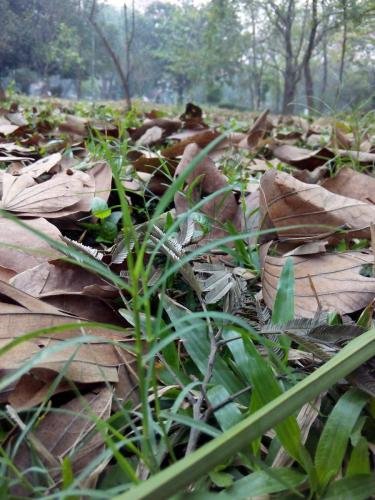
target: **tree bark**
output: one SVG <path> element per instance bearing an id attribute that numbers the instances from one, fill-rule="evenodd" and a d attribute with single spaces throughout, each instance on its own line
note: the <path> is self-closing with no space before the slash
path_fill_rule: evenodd
<path id="1" fill-rule="evenodd" d="M 341 88 L 343 83 L 344 68 L 346 51 L 347 41 L 347 0 L 341 0 L 341 2 L 343 10 L 343 32 L 341 48 L 340 64 L 339 73 L 339 85 L 337 89 L 337 92 L 336 97 L 338 97 Z"/>
<path id="2" fill-rule="evenodd" d="M 115 67 L 121 83 L 123 89 L 124 95 L 126 101 L 127 109 L 130 110 L 132 106 L 130 91 L 129 86 L 129 76 L 128 72 L 125 72 L 121 64 L 120 59 L 112 47 L 108 39 L 95 19 L 96 0 L 93 0 L 91 11 L 89 18 L 90 23 L 92 24 L 95 30 L 102 42 L 113 63 Z"/>

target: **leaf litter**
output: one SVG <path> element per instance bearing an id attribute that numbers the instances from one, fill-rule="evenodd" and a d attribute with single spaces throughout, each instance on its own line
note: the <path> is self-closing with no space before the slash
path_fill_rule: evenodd
<path id="1" fill-rule="evenodd" d="M 200 162 L 195 160 L 224 130 L 216 116 L 206 117 L 200 108 L 190 102 L 181 116 L 160 117 L 158 112 L 138 113 L 135 121 L 123 127 L 121 111 L 111 119 L 81 117 L 57 102 L 47 105 L 49 120 L 43 118 L 36 105 L 31 111 L 27 103 L 11 105 L 12 112 L 2 112 L 0 119 L 0 317 L 0 398 L 7 405 L 11 423 L 8 445 L 23 433 L 27 440 L 19 446 L 13 461 L 31 484 L 46 481 L 31 468 L 35 460 L 49 470 L 49 488 L 59 488 L 63 462 L 78 475 L 100 452 L 106 456 L 81 482 L 81 486 L 94 488 L 111 458 L 105 451 L 105 438 L 95 423 L 110 419 L 121 405 L 139 402 L 135 361 L 131 299 L 120 283 L 129 281 L 128 262 L 142 238 L 149 238 L 143 264 L 152 263 L 148 290 L 165 287 L 159 299 L 171 324 L 189 324 L 189 311 L 198 310 L 232 314 L 267 339 L 274 339 L 274 333 L 290 335 L 289 365 L 301 373 L 311 370 L 363 330 L 355 323 L 375 298 L 374 256 L 370 233 L 374 218 L 374 135 L 363 136 L 359 151 L 354 149 L 354 134 L 334 121 L 329 122 L 330 138 L 323 147 L 315 147 L 326 139 L 326 125 L 296 117 L 273 116 L 267 111 L 249 116 L 251 125 L 240 131 L 230 130 Z M 175 391 L 187 379 L 179 364 L 187 357 L 204 376 L 202 392 L 188 391 L 180 401 L 204 427 L 187 434 L 188 450 L 196 447 L 212 412 L 223 427 L 227 419 L 240 419 L 248 400 L 240 365 L 239 344 L 233 343 L 225 354 L 217 345 L 224 323 L 213 336 L 211 319 L 206 322 L 208 337 L 198 340 L 206 321 L 191 317 L 190 328 L 199 327 L 195 334 L 183 333 L 155 352 L 155 368 L 162 395 Z M 274 308 L 282 270 L 288 257 L 294 266 L 294 320 L 283 325 L 271 325 L 268 318 Z M 305 442 L 318 422 L 323 395 L 302 408 L 297 418 Z M 348 376 L 349 382 L 374 396 L 374 372 L 372 360 Z M 159 198 L 184 174 L 184 183 L 148 232 L 147 225 Z M 123 226 L 113 169 L 118 168 L 135 231 Z M 42 405 L 44 418 L 27 430 L 19 414 Z M 291 466 L 296 460 L 281 446 L 272 458 L 272 467 Z M 214 394 L 225 394 L 224 405 L 215 411 L 210 407 Z M 26 484 L 13 487 L 13 495 L 28 495 Z M 168 279 L 164 272 L 169 261 L 177 268 Z M 81 267 L 85 260 L 76 255 L 85 255 L 98 265 Z M 104 205 L 103 212 L 92 209 L 99 196 Z M 333 314 L 339 318 L 335 328 L 328 324 Z M 193 341 L 201 342 L 201 353 Z M 372 309 L 367 326 L 372 326 Z M 262 443 L 265 455 L 271 451 Z M 259 238 L 254 232 L 266 230 Z M 259 346 L 262 357 L 268 352 Z M 258 405 L 254 395 L 250 405 Z"/>

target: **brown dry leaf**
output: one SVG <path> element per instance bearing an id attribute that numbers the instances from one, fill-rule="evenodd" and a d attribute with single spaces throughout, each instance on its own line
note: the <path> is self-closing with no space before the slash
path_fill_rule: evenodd
<path id="1" fill-rule="evenodd" d="M 204 204 L 200 210 L 209 217 L 213 224 L 213 229 L 202 241 L 209 239 L 216 239 L 228 234 L 222 226 L 226 223 L 233 223 L 239 230 L 241 226 L 241 211 L 235 195 L 232 191 L 220 195 Z M 195 204 L 204 197 L 228 186 L 227 178 L 218 170 L 214 162 L 208 156 L 200 163 L 199 163 L 186 179 L 187 191 L 189 187 L 198 177 L 200 180 L 193 190 L 191 203 Z M 175 178 L 184 171 L 201 150 L 196 144 L 190 144 L 186 148 L 183 156 L 175 172 Z M 188 199 L 180 193 L 176 193 L 175 198 L 176 214 L 184 213 L 188 207 L 189 203 Z"/>
<path id="2" fill-rule="evenodd" d="M 62 169 L 60 164 L 62 156 L 59 152 L 54 154 L 50 155 L 43 158 L 22 169 L 21 174 L 26 174 L 30 175 L 34 179 L 35 179 L 46 173 L 54 174 L 60 172 Z"/>
<path id="3" fill-rule="evenodd" d="M 95 188 L 95 183 L 93 178 L 89 175 L 80 171 L 67 169 L 65 172 L 58 173 L 48 180 L 38 184 L 29 173 L 18 176 L 13 176 L 4 172 L 3 179 L 3 193 L 0 207 L 11 212 L 16 213 L 21 216 L 29 216 L 51 218 L 59 218 L 85 211 L 90 211 L 91 203 L 94 196 Z"/>
<path id="4" fill-rule="evenodd" d="M 7 298 L 8 302 L 0 302 L 0 347 L 5 346 L 12 340 L 32 331 L 60 326 L 68 323 L 77 324 L 76 328 L 50 334 L 46 333 L 17 345 L 0 357 L 0 372 L 15 371 L 27 363 L 31 363 L 28 371 L 38 368 L 47 369 L 56 373 L 62 373 L 65 378 L 79 383 L 110 382 L 118 382 L 117 368 L 127 360 L 131 361 L 133 357 L 124 352 L 121 357 L 115 347 L 107 341 L 125 342 L 130 331 L 117 332 L 106 327 L 89 327 L 81 319 L 63 313 L 56 308 L 21 291 L 5 283 L 0 282 L 0 294 Z M 87 343 L 69 343 L 68 340 L 88 335 Z"/>
<path id="5" fill-rule="evenodd" d="M 112 182 L 112 171 L 109 165 L 105 162 L 99 162 L 86 172 L 89 175 L 93 178 L 95 185 L 95 197 L 101 197 L 104 201 L 108 201 L 111 192 Z"/>
<path id="6" fill-rule="evenodd" d="M 254 149 L 258 147 L 261 141 L 270 129 L 270 124 L 267 119 L 268 113 L 269 115 L 269 110 L 265 110 L 256 120 L 251 128 L 248 132 L 246 138 L 239 143 L 239 147 Z M 272 124 L 271 127 L 272 130 Z"/>
<path id="7" fill-rule="evenodd" d="M 143 135 L 136 141 L 136 145 L 139 146 L 148 147 L 153 145 L 160 144 L 162 141 L 164 131 L 161 127 L 157 126 L 153 126 L 153 127 L 147 129 Z"/>
<path id="8" fill-rule="evenodd" d="M 33 268 L 16 275 L 10 281 L 11 285 L 37 298 L 42 298 L 59 309 L 89 321 L 96 321 L 111 324 L 124 325 L 120 315 L 110 305 L 107 301 L 108 297 L 114 298 L 118 296 L 118 292 L 115 287 L 111 287 L 100 278 L 86 270 L 66 262 L 58 261 L 46 262 Z"/>
<path id="9" fill-rule="evenodd" d="M 134 168 L 138 172 L 153 173 L 158 170 L 163 170 L 166 166 L 172 175 L 175 171 L 178 161 L 169 158 L 165 158 L 159 155 L 153 155 L 152 153 L 143 155 L 137 159 L 132 163 Z"/>
<path id="10" fill-rule="evenodd" d="M 180 128 L 182 124 L 180 120 L 174 120 L 162 118 L 158 118 L 154 119 L 147 119 L 140 127 L 136 128 L 129 128 L 128 132 L 132 141 L 137 142 L 150 128 L 157 127 L 163 130 L 163 140 L 174 132 L 175 132 Z"/>
<path id="11" fill-rule="evenodd" d="M 262 276 L 263 298 L 269 308 L 273 308 L 277 287 L 281 272 L 287 258 L 293 259 L 295 278 L 295 311 L 297 316 L 309 318 L 314 316 L 318 308 L 315 291 L 324 310 L 335 311 L 342 315 L 347 314 L 363 309 L 372 301 L 375 295 L 375 278 L 363 276 L 360 273 L 363 267 L 373 262 L 373 255 L 362 252 L 349 252 L 325 254 L 317 254 L 306 257 L 299 256 L 283 257 L 277 257 L 266 255 L 268 244 L 261 246 L 261 259 L 263 271 Z M 311 280 L 315 289 L 312 289 Z"/>
<path id="12" fill-rule="evenodd" d="M 84 118 L 73 115 L 66 115 L 64 122 L 60 124 L 59 128 L 61 132 L 65 132 L 72 135 L 77 136 L 86 137 L 88 134 L 88 119 Z"/>
<path id="13" fill-rule="evenodd" d="M 202 148 L 206 146 L 221 134 L 214 130 L 205 130 L 177 143 L 163 150 L 163 155 L 168 158 L 174 158 L 180 156 L 184 153 L 186 147 L 190 144 L 195 144 Z"/>
<path id="14" fill-rule="evenodd" d="M 19 125 L 12 124 L 10 120 L 3 116 L 0 116 L 0 135 L 7 136 L 12 134 L 20 128 Z"/>
<path id="15" fill-rule="evenodd" d="M 277 232 L 281 238 L 292 238 L 297 241 L 309 238 L 323 238 L 340 228 L 349 230 L 346 236 L 368 238 L 370 224 L 375 218 L 375 207 L 370 204 L 332 193 L 323 187 L 315 184 L 306 184 L 283 172 L 274 170 L 265 173 L 261 179 L 260 190 L 260 207 L 262 219 L 262 227 L 268 226 L 267 219 L 271 221 L 273 225 L 277 230 L 294 225 L 301 225 L 301 228 L 284 229 Z M 328 228 L 314 227 L 314 225 L 324 225 Z M 343 233 L 342 238 L 346 237 Z"/>
<path id="16" fill-rule="evenodd" d="M 336 148 L 346 149 L 345 150 L 351 149 L 352 145 L 352 139 L 349 134 L 344 133 L 340 128 L 339 126 L 335 125 L 333 127 L 332 125 L 331 142 L 333 147 Z"/>
<path id="17" fill-rule="evenodd" d="M 55 461 L 56 465 L 46 462 L 45 458 L 39 453 L 39 458 L 48 467 L 50 475 L 56 482 L 60 480 L 62 460 L 69 455 L 74 474 L 78 475 L 104 448 L 104 441 L 102 435 L 95 428 L 95 420 L 108 420 L 111 412 L 113 394 L 110 388 L 103 386 L 83 396 L 75 398 L 60 408 L 61 411 L 56 412 L 52 410 L 41 420 L 33 433 L 33 440 L 30 438 L 30 447 L 33 447 L 32 442 L 39 442 Z M 15 465 L 23 471 L 29 470 L 33 463 L 33 455 L 37 450 L 32 451 L 27 444 L 23 443 L 20 447 L 14 459 Z M 107 464 L 107 460 L 102 460 L 99 466 L 92 471 L 82 486 L 94 487 L 99 474 Z M 31 483 L 38 482 L 38 478 L 34 476 L 38 472 L 28 473 L 26 475 Z M 11 491 L 15 495 L 21 495 L 26 494 L 22 487 L 18 486 Z"/>
<path id="18" fill-rule="evenodd" d="M 24 410 L 29 409 L 43 402 L 48 397 L 51 392 L 51 387 L 57 376 L 55 372 L 45 369 L 33 369 L 31 372 L 21 377 L 15 386 L 7 396 L 7 401 L 17 410 Z M 71 390 L 71 383 L 64 380 L 59 383 L 52 393 L 55 395 L 63 392 L 67 392 Z"/>
<path id="19" fill-rule="evenodd" d="M 13 274 L 20 273 L 50 259 L 55 259 L 61 257 L 61 253 L 54 249 L 45 241 L 19 225 L 16 222 L 0 217 L 0 266 L 11 271 Z M 61 234 L 59 230 L 45 219 L 40 218 L 28 220 L 26 223 L 30 227 L 39 231 L 56 241 L 60 241 Z"/>
<path id="20" fill-rule="evenodd" d="M 321 185 L 326 189 L 334 193 L 366 202 L 368 203 L 375 204 L 375 178 L 370 175 L 368 175 L 355 171 L 350 168 L 342 168 L 335 177 L 329 178 L 323 181 Z"/>
<path id="21" fill-rule="evenodd" d="M 327 148 L 323 148 L 313 151 L 289 145 L 281 145 L 273 148 L 273 153 L 275 157 L 282 161 L 295 167 L 310 170 L 312 170 L 324 164 L 330 159 L 334 158 L 336 154 Z"/>
<path id="22" fill-rule="evenodd" d="M 272 148 L 273 153 L 278 159 L 295 167 L 311 170 L 322 165 L 332 158 L 338 157 L 350 159 L 361 164 L 375 164 L 375 154 L 358 151 L 345 150 L 341 149 L 334 150 L 324 147 L 314 151 L 289 145 L 280 145 Z"/>

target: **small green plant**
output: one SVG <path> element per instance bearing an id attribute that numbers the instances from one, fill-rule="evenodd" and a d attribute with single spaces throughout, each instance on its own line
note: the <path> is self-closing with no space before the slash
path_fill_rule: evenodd
<path id="1" fill-rule="evenodd" d="M 82 226 L 95 236 L 95 241 L 98 243 L 112 244 L 118 235 L 119 231 L 118 225 L 121 218 L 122 218 L 122 214 L 120 210 L 114 211 L 108 207 L 108 204 L 101 198 L 95 197 L 92 202 L 91 208 L 92 216 L 98 221 L 95 223 L 81 223 Z"/>

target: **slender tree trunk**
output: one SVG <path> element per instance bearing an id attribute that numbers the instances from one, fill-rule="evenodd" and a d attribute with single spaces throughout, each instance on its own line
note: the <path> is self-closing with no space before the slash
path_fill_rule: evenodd
<path id="1" fill-rule="evenodd" d="M 341 0 L 343 11 L 343 31 L 341 49 L 340 63 L 339 74 L 339 85 L 337 89 L 336 98 L 338 97 L 341 88 L 343 83 L 344 69 L 346 51 L 347 41 L 347 0 Z"/>
<path id="2" fill-rule="evenodd" d="M 327 39 L 326 35 L 324 35 L 323 42 L 323 73 L 321 91 L 319 108 L 321 111 L 323 110 L 326 91 L 327 87 L 328 79 L 328 56 Z"/>
<path id="3" fill-rule="evenodd" d="M 5 90 L 2 86 L 0 82 L 0 102 L 6 100 L 6 94 Z"/>
<path id="4" fill-rule="evenodd" d="M 314 108 L 315 104 L 314 99 L 314 88 L 313 79 L 311 71 L 310 61 L 307 61 L 304 66 L 305 89 L 306 97 L 306 102 L 308 110 L 310 111 Z"/>
<path id="5" fill-rule="evenodd" d="M 184 101 L 184 84 L 182 80 L 178 79 L 177 84 L 177 103 L 178 105 L 182 105 Z"/>
<path id="6" fill-rule="evenodd" d="M 132 106 L 129 85 L 129 76 L 124 70 L 121 64 L 120 59 L 112 47 L 108 39 L 95 19 L 96 0 L 94 0 L 92 5 L 91 12 L 89 18 L 90 23 L 92 24 L 94 28 L 102 42 L 116 69 L 118 75 L 122 86 L 125 99 L 127 104 L 127 108 L 130 110 Z"/>
<path id="7" fill-rule="evenodd" d="M 296 74 L 295 69 L 291 61 L 287 61 L 285 70 L 284 75 L 284 90 L 283 95 L 282 114 L 293 114 L 294 110 L 294 104 L 296 89 Z"/>
<path id="8" fill-rule="evenodd" d="M 75 81 L 75 85 L 77 98 L 78 100 L 81 99 L 82 93 L 82 81 L 81 76 L 82 75 L 78 74 Z"/>

